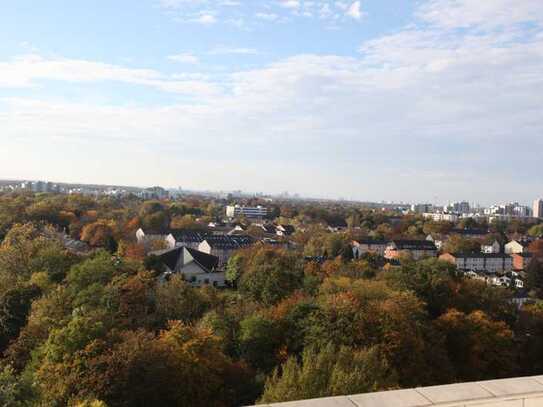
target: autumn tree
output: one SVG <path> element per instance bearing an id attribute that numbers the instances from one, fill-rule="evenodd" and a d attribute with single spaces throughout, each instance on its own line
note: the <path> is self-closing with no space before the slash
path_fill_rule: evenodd
<path id="1" fill-rule="evenodd" d="M 294 357 L 289 358 L 280 370 L 276 369 L 271 376 L 267 379 L 264 392 L 260 402 L 267 403 L 306 399 L 380 391 L 397 387 L 397 374 L 379 354 L 378 350 L 374 348 L 366 349 L 354 349 L 346 347 L 337 348 L 330 344 L 321 349 L 311 347 L 306 349 L 300 362 Z"/>
<path id="2" fill-rule="evenodd" d="M 449 358 L 454 368 L 456 380 L 465 381 L 485 380 L 510 376 L 514 371 L 514 351 L 513 333 L 504 322 L 493 321 L 483 311 L 477 311 L 467 314 L 451 309 L 437 320 L 435 324 L 439 332 L 445 335 L 445 342 Z"/>

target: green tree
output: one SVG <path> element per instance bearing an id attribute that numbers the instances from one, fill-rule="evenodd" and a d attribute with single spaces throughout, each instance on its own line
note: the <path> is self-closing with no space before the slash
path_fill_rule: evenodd
<path id="1" fill-rule="evenodd" d="M 267 305 L 272 304 L 288 296 L 293 292 L 302 287 L 304 275 L 302 265 L 295 254 L 284 250 L 279 250 L 262 246 L 256 247 L 246 254 L 246 260 L 242 268 L 243 271 L 239 281 L 239 289 L 241 293 L 258 302 Z"/>
<path id="2" fill-rule="evenodd" d="M 31 285 L 27 287 L 20 287 L 7 291 L 0 299 L 0 352 L 4 351 L 9 342 L 17 337 L 20 331 L 26 324 L 32 301 L 42 293 L 39 287 Z"/>
<path id="3" fill-rule="evenodd" d="M 397 387 L 397 374 L 386 362 L 375 348 L 357 350 L 346 347 L 335 348 L 331 344 L 320 350 L 313 348 L 309 348 L 304 351 L 300 364 L 295 357 L 289 358 L 280 370 L 276 369 L 272 375 L 267 379 L 264 392 L 260 402 L 265 403 L 277 402 L 371 392 L 389 389 Z"/>

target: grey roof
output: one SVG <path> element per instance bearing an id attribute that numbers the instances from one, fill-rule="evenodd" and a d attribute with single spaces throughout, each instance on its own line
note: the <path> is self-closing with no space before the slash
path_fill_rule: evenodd
<path id="1" fill-rule="evenodd" d="M 199 243 L 203 241 L 209 234 L 205 232 L 196 231 L 192 230 L 181 229 L 179 230 L 172 230 L 171 233 L 177 242 L 184 243 L 182 242 L 189 243 Z"/>
<path id="2" fill-rule="evenodd" d="M 195 262 L 199 264 L 205 271 L 210 272 L 216 268 L 218 264 L 218 257 L 205 253 L 184 246 L 180 246 L 172 249 L 168 249 L 151 252 L 149 255 L 153 255 L 159 257 L 162 263 L 166 265 L 171 270 L 175 270 L 176 267 L 180 260 L 185 254 L 186 251 L 191 255 Z"/>
<path id="3" fill-rule="evenodd" d="M 236 250 L 254 243 L 253 238 L 247 235 L 214 235 L 205 237 L 205 241 L 213 248 L 224 250 Z"/>
<path id="4" fill-rule="evenodd" d="M 459 253 L 451 254 L 455 257 L 470 258 L 511 258 L 511 256 L 507 254 L 499 253 L 482 253 L 479 252 L 475 253 Z"/>
<path id="5" fill-rule="evenodd" d="M 434 242 L 426 240 L 410 240 L 400 239 L 398 240 L 394 240 L 390 242 L 395 244 L 398 250 L 437 250 L 437 248 L 434 243 Z"/>

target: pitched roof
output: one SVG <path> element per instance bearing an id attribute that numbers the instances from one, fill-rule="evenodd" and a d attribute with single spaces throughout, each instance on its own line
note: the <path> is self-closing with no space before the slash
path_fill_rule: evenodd
<path id="1" fill-rule="evenodd" d="M 197 263 L 208 271 L 212 271 L 214 269 L 218 266 L 219 261 L 218 257 L 196 250 L 191 248 L 185 247 L 186 251 L 190 253 L 190 254 Z"/>
<path id="2" fill-rule="evenodd" d="M 394 240 L 391 242 L 395 245 L 398 250 L 437 250 L 437 248 L 434 243 L 434 242 L 426 240 L 409 240 L 401 239 L 399 240 Z"/>
<path id="3" fill-rule="evenodd" d="M 488 234 L 488 230 L 483 229 L 479 229 L 471 228 L 473 229 L 466 228 L 464 229 L 452 229 L 449 234 L 456 234 L 466 236 L 477 236 L 482 235 L 480 236 L 486 235 Z"/>
<path id="4" fill-rule="evenodd" d="M 217 267 L 219 259 L 215 256 L 204 253 L 184 246 L 180 246 L 172 249 L 169 249 L 151 252 L 150 255 L 154 255 L 160 258 L 161 262 L 167 266 L 170 270 L 174 270 L 181 259 L 183 264 L 185 263 L 184 258 L 186 251 L 190 254 L 196 263 L 200 265 L 206 272 L 210 272 Z"/>
<path id="5" fill-rule="evenodd" d="M 364 239 L 360 239 L 352 241 L 355 242 L 359 244 L 374 245 L 387 245 L 389 242 L 390 241 L 377 239 L 366 238 Z"/>
<path id="6" fill-rule="evenodd" d="M 499 253 L 482 253 L 476 252 L 478 253 L 460 253 L 450 254 L 453 256 L 457 258 L 500 258 L 504 259 L 507 258 L 511 258 L 511 256 L 507 254 Z"/>
<path id="7" fill-rule="evenodd" d="M 179 259 L 183 252 L 183 247 L 179 246 L 181 247 L 176 247 L 172 249 L 167 249 L 150 252 L 149 255 L 151 255 L 159 257 L 161 262 L 167 266 L 171 270 L 175 270 L 178 263 Z"/>
<path id="8" fill-rule="evenodd" d="M 226 250 L 236 250 L 254 243 L 253 238 L 247 235 L 213 235 L 205 237 L 205 240 L 211 248 Z"/>
<path id="9" fill-rule="evenodd" d="M 175 239 L 177 241 L 183 243 L 183 242 L 192 243 L 199 243 L 203 241 L 209 234 L 205 232 L 195 231 L 193 230 L 180 229 L 176 230 L 172 230 L 171 234 Z"/>

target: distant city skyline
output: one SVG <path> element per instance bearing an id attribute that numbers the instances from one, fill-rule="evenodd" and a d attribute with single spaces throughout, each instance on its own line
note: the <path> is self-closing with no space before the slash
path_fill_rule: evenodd
<path id="1" fill-rule="evenodd" d="M 492 1 L 468 0 L 341 0 L 235 0 L 130 0 L 81 2 L 20 0 L 3 4 L 0 14 L 0 177 L 18 179 L 50 179 L 58 182 L 182 186 L 188 189 L 263 191 L 276 194 L 286 190 L 313 197 L 367 201 L 446 202 L 463 199 L 483 205 L 514 200 L 528 205 L 543 194 L 541 167 L 543 140 L 543 13 L 542 0 Z"/>
<path id="2" fill-rule="evenodd" d="M 98 187 L 102 188 L 139 189 L 144 190 L 159 187 L 171 192 L 177 191 L 181 193 L 222 194 L 227 194 L 242 195 L 248 198 L 253 197 L 265 197 L 318 200 L 347 201 L 377 204 L 381 203 L 389 205 L 394 204 L 407 206 L 411 205 L 422 206 L 431 205 L 433 209 L 444 208 L 453 204 L 459 205 L 466 203 L 473 209 L 489 207 L 495 205 L 502 205 L 516 203 L 531 209 L 535 212 L 535 201 L 541 201 L 543 206 L 543 198 L 535 198 L 528 202 L 523 202 L 518 200 L 512 199 L 483 204 L 479 202 L 462 199 L 451 200 L 446 202 L 432 202 L 421 200 L 400 200 L 394 201 L 381 199 L 379 200 L 372 200 L 358 199 L 346 197 L 330 197 L 305 195 L 292 191 L 271 192 L 266 190 L 256 191 L 238 189 L 218 189 L 192 188 L 184 188 L 180 186 L 150 185 L 127 185 L 111 183 L 83 182 L 64 182 L 56 180 L 38 179 L 6 179 L 0 177 L 0 192 L 4 185 L 11 185 L 16 184 L 20 187 L 20 183 L 43 183 L 55 186 L 59 185 L 72 187 L 76 186 L 93 188 Z"/>

